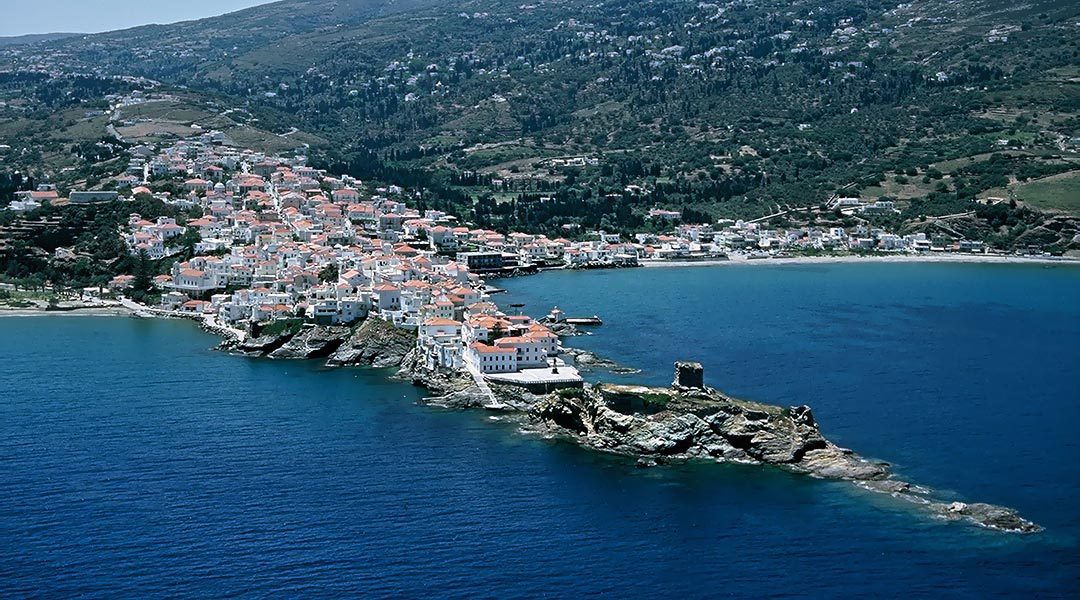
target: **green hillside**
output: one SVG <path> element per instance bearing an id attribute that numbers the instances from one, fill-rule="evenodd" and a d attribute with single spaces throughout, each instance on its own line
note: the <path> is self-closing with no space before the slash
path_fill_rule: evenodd
<path id="1" fill-rule="evenodd" d="M 1013 3 L 1002 0 L 846 1 L 760 0 L 754 2 L 628 1 L 369 1 L 291 0 L 192 23 L 140 28 L 0 52 L 10 69 L 42 68 L 144 77 L 249 110 L 272 136 L 296 128 L 328 143 L 317 148 L 318 162 L 360 175 L 423 184 L 456 206 L 466 202 L 478 221 L 492 225 L 550 228 L 568 220 L 591 226 L 637 227 L 647 206 L 670 206 L 704 217 L 758 217 L 784 207 L 814 207 L 839 194 L 897 199 L 907 218 L 951 213 L 980 197 L 1008 194 L 1028 180 L 1076 171 L 1080 139 L 1080 46 L 1075 32 L 1080 6 L 1059 0 Z M 536 195 L 554 195 L 558 201 L 539 207 L 529 202 Z"/>

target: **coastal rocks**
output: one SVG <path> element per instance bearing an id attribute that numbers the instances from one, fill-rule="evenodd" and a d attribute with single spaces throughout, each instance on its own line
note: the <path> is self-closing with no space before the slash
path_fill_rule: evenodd
<path id="1" fill-rule="evenodd" d="M 298 333 L 278 348 L 267 355 L 272 359 L 303 359 L 320 358 L 328 356 L 336 350 L 349 336 L 352 332 L 351 328 L 340 326 L 328 326 L 306 325 Z"/>
<path id="2" fill-rule="evenodd" d="M 815 477 L 851 481 L 863 489 L 904 499 L 947 521 L 965 521 L 997 531 L 1029 533 L 1043 529 L 1006 507 L 983 503 L 949 502 L 934 498 L 934 491 L 893 479 L 886 463 L 867 460 L 824 439 L 808 406 L 785 408 L 731 398 L 704 385 L 700 364 L 678 363 L 672 388 L 603 384 L 560 390 L 540 397 L 513 386 L 491 384 L 489 393 L 463 372 L 429 367 L 415 345 L 415 335 L 373 318 L 356 327 L 325 327 L 298 323 L 243 341 L 229 340 L 221 345 L 235 351 L 275 358 L 329 358 L 328 365 L 398 366 L 397 376 L 434 392 L 424 403 L 454 409 L 496 409 L 509 412 L 529 429 L 569 437 L 585 447 L 634 457 L 640 469 L 697 459 L 769 464 Z M 575 356 L 607 366 L 616 364 L 581 350 Z"/>
<path id="3" fill-rule="evenodd" d="M 931 510 L 944 518 L 952 520 L 959 519 L 964 519 L 988 528 L 1008 532 L 1029 533 L 1041 531 L 1041 527 L 1030 521 L 1019 516 L 1013 509 L 984 503 L 973 503 L 953 502 L 948 504 L 940 503 L 930 503 Z"/>
<path id="4" fill-rule="evenodd" d="M 460 410 L 482 408 L 486 400 L 485 394 L 476 387 L 472 387 L 450 392 L 442 395 L 425 398 L 421 402 L 427 405 Z"/>
<path id="5" fill-rule="evenodd" d="M 341 366 L 362 365 L 380 368 L 402 365 L 405 358 L 415 347 L 416 338 L 414 333 L 398 328 L 383 320 L 372 318 L 364 321 L 329 357 L 327 364 L 331 366 Z"/>
<path id="6" fill-rule="evenodd" d="M 685 453 L 697 442 L 700 436 L 708 431 L 708 426 L 697 416 L 690 414 L 672 414 L 668 413 L 647 418 L 641 423 L 637 423 L 626 432 L 624 440 L 619 443 L 627 445 L 636 452 L 658 455 L 675 455 Z"/>
<path id="7" fill-rule="evenodd" d="M 584 404 L 584 399 L 557 393 L 550 396 L 533 407 L 532 415 L 538 420 L 580 435 L 586 435 L 590 433 L 591 429 L 592 416 L 587 414 L 587 410 Z"/>
<path id="8" fill-rule="evenodd" d="M 467 374 L 447 369 L 429 367 L 420 352 L 413 346 L 400 360 L 398 364 L 399 368 L 393 378 L 410 382 L 414 385 L 430 391 L 433 395 L 421 400 L 425 404 L 457 409 L 476 408 L 482 407 L 488 398 L 486 394 L 477 387 L 475 381 Z"/>
<path id="9" fill-rule="evenodd" d="M 538 420 L 568 430 L 581 437 L 585 444 L 602 450 L 635 455 L 679 455 L 753 461 L 771 464 L 789 465 L 800 470 L 834 477 L 856 472 L 863 477 L 880 477 L 879 470 L 853 459 L 826 441 L 819 433 L 805 406 L 793 411 L 734 400 L 710 390 L 701 390 L 699 394 L 689 395 L 670 389 L 602 384 L 584 389 L 549 395 L 535 405 L 531 411 Z"/>
<path id="10" fill-rule="evenodd" d="M 882 480 L 890 476 L 887 463 L 865 459 L 860 457 L 852 451 L 838 447 L 826 441 L 826 446 L 820 449 L 805 452 L 800 460 L 795 466 L 797 470 L 802 470 L 815 476 L 830 479 L 841 479 L 855 481 L 873 481 Z"/>
<path id="11" fill-rule="evenodd" d="M 260 355 L 268 354 L 276 350 L 285 344 L 294 334 L 288 331 L 283 332 L 261 335 L 257 337 L 248 338 L 239 342 L 223 342 L 223 346 L 227 344 L 229 345 L 227 349 L 238 352 L 250 355 Z"/>
<path id="12" fill-rule="evenodd" d="M 431 391 L 434 395 L 423 399 L 424 404 L 454 409 L 467 409 L 480 408 L 524 414 L 541 399 L 522 388 L 510 385 L 488 384 L 489 392 L 481 389 L 471 376 L 444 368 L 429 368 L 420 361 L 417 352 L 411 352 L 404 359 L 396 378 L 410 380 L 415 385 Z"/>
<path id="13" fill-rule="evenodd" d="M 552 433 L 563 433 L 585 447 L 636 457 L 638 467 L 649 467 L 667 462 L 694 459 L 708 459 L 773 465 L 820 478 L 851 481 L 868 490 L 892 495 L 924 507 L 945 520 L 964 520 L 998 531 L 1031 533 L 1042 529 L 1008 508 L 984 503 L 943 502 L 935 499 L 931 490 L 893 479 L 887 463 L 865 459 L 824 439 L 809 406 L 784 408 L 735 399 L 703 386 L 697 387 L 697 366 L 691 365 L 676 370 L 675 385 L 670 388 L 601 384 L 573 390 L 561 390 L 538 399 L 529 407 L 529 416 L 540 427 Z"/>
<path id="14" fill-rule="evenodd" d="M 327 358 L 327 366 L 352 366 L 356 365 L 380 367 L 400 366 L 415 347 L 415 333 L 398 328 L 380 319 L 367 319 L 357 327 L 337 326 L 327 326 L 297 323 L 268 329 L 265 333 L 239 341 L 231 337 L 221 343 L 217 349 L 253 356 L 265 356 L 275 359 L 310 359 Z"/>
<path id="15" fill-rule="evenodd" d="M 605 358 L 598 356 L 590 351 L 573 348 L 564 348 L 564 354 L 571 356 L 574 361 L 574 366 L 581 372 L 586 372 L 605 371 L 616 374 L 630 374 L 639 373 L 640 369 L 627 367 Z"/>
<path id="16" fill-rule="evenodd" d="M 460 410 L 484 408 L 490 403 L 490 397 L 479 388 L 471 378 L 458 376 L 452 373 L 440 370 L 422 370 L 411 372 L 413 384 L 432 391 L 435 395 L 421 399 L 423 404 L 444 408 Z"/>
<path id="17" fill-rule="evenodd" d="M 586 333 L 581 331 L 573 324 L 562 322 L 556 322 L 545 319 L 542 321 L 549 329 L 553 333 L 561 337 L 568 337 L 580 335 L 586 335 Z"/>

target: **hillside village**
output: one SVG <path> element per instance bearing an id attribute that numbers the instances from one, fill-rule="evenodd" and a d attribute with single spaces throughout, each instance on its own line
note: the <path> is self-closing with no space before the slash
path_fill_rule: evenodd
<path id="1" fill-rule="evenodd" d="M 340 299 L 344 293 L 374 292 L 379 285 L 400 286 L 416 279 L 429 280 L 434 276 L 460 284 L 478 283 L 481 276 L 496 276 L 552 268 L 630 267 L 650 262 L 764 258 L 799 249 L 848 251 L 858 249 L 904 253 L 938 251 L 986 252 L 981 243 L 920 234 L 900 236 L 867 227 L 772 229 L 760 222 L 728 220 L 710 224 L 680 224 L 678 212 L 656 209 L 649 216 L 671 222 L 668 234 L 640 233 L 629 239 L 599 230 L 578 241 L 519 232 L 503 233 L 470 227 L 443 211 L 425 210 L 423 214 L 408 205 L 416 194 L 396 185 L 373 187 L 348 176 L 335 177 L 306 165 L 305 157 L 283 158 L 222 146 L 200 139 L 182 141 L 146 159 L 134 158 L 131 171 L 144 170 L 174 178 L 180 195 L 158 194 L 161 201 L 185 210 L 195 209 L 203 215 L 179 225 L 171 216 L 148 221 L 133 213 L 123 237 L 130 252 L 159 260 L 172 255 L 171 241 L 192 229 L 198 233 L 195 258 L 174 264 L 171 275 L 160 276 L 156 284 L 166 291 L 163 302 L 174 304 L 182 298 L 207 300 L 217 309 L 224 303 L 219 291 L 226 288 L 292 290 L 305 298 Z M 410 297 L 407 302 L 385 301 L 380 310 L 395 306 L 394 322 L 414 327 L 426 315 L 420 310 L 426 303 Z M 151 189 L 126 177 L 127 190 L 84 199 L 75 192 L 68 202 L 84 202 L 152 195 Z M 887 203 L 840 198 L 833 206 L 854 214 L 895 210 Z M 251 302 L 239 302 L 221 313 L 225 321 L 249 320 Z M 276 298 L 289 307 L 289 315 L 297 314 L 296 298 Z M 319 281 L 327 267 L 338 273 L 336 281 Z M 327 304 L 313 303 L 304 307 L 327 313 Z M 364 299 L 365 309 L 376 305 Z"/>
<path id="2" fill-rule="evenodd" d="M 196 318 L 246 337 L 271 323 L 300 321 L 326 326 L 353 325 L 372 316 L 414 333 L 428 365 L 503 378 L 518 373 L 552 381 L 547 369 L 554 366 L 558 381 L 581 381 L 576 372 L 561 358 L 558 338 L 547 325 L 524 315 L 505 315 L 491 301 L 487 278 L 557 269 L 634 267 L 652 263 L 766 259 L 797 253 L 842 252 L 927 253 L 988 253 L 982 242 L 950 234 L 945 223 L 940 237 L 919 233 L 897 236 L 858 218 L 855 226 L 775 228 L 769 222 L 791 208 L 754 220 L 720 220 L 710 223 L 686 223 L 681 212 L 657 207 L 646 213 L 655 230 L 627 236 L 600 230 L 583 233 L 578 227 L 564 225 L 565 237 L 478 228 L 444 211 L 416 208 L 421 192 L 394 185 L 377 185 L 310 166 L 303 146 L 288 155 L 273 155 L 236 146 L 222 131 L 192 125 L 196 134 L 162 146 L 144 143 L 129 147 L 127 168 L 104 190 L 72 190 L 64 198 L 49 184 L 18 193 L 6 210 L 27 213 L 47 203 L 57 207 L 153 199 L 173 209 L 174 216 L 147 218 L 133 211 L 118 232 L 129 255 L 165 264 L 187 246 L 188 252 L 152 281 L 161 303 L 152 310 Z M 835 197 L 827 210 L 853 217 L 883 216 L 899 212 L 891 201 Z M 108 284 L 110 294 L 125 295 L 135 284 L 135 275 L 119 275 Z M 148 102 L 142 93 L 113 97 L 114 109 Z M 549 324 L 562 318 L 557 310 L 545 320 Z"/>
<path id="3" fill-rule="evenodd" d="M 631 267 L 649 261 L 726 259 L 730 253 L 760 253 L 798 246 L 821 248 L 868 247 L 900 252 L 930 250 L 932 242 L 922 237 L 901 238 L 876 231 L 817 230 L 775 231 L 748 222 L 674 225 L 679 215 L 657 210 L 654 217 L 674 222 L 670 235 L 638 235 L 633 241 L 600 231 L 589 241 L 472 229 L 442 211 L 410 209 L 411 192 L 395 185 L 373 187 L 348 176 L 337 177 L 307 166 L 304 157 L 276 157 L 220 145 L 208 134 L 132 160 L 130 172 L 154 173 L 174 179 L 180 194 L 157 194 L 161 201 L 203 215 L 180 224 L 171 216 L 149 221 L 133 213 L 121 235 L 130 253 L 161 261 L 176 253 L 175 240 L 197 231 L 194 257 L 173 263 L 171 271 L 153 280 L 161 299 L 157 311 L 200 318 L 211 326 L 227 328 L 242 337 L 271 322 L 299 319 L 324 326 L 352 325 L 366 318 L 375 317 L 417 334 L 417 344 L 430 367 L 475 371 L 486 376 L 503 377 L 517 373 L 533 380 L 552 379 L 547 369 L 555 367 L 555 379 L 563 383 L 581 381 L 575 370 L 560 357 L 559 338 L 548 326 L 525 315 L 506 315 L 493 304 L 484 278 L 548 268 Z M 94 196 L 73 195 L 66 202 L 100 202 L 154 194 L 135 175 L 120 178 L 125 190 Z M 136 277 L 122 274 L 108 284 L 113 293 L 124 294 Z M 561 322 L 558 310 L 549 321 Z"/>

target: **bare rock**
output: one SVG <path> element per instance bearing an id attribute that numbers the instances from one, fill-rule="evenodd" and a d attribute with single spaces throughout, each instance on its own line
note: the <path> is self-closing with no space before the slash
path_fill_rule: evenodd
<path id="1" fill-rule="evenodd" d="M 327 364 L 331 366 L 347 366 L 356 365 L 373 366 L 378 368 L 400 366 L 416 345 L 416 338 L 414 333 L 394 326 L 393 324 L 377 318 L 369 318 L 356 328 L 351 334 L 329 357 Z"/>
<path id="2" fill-rule="evenodd" d="M 303 359 L 322 358 L 328 356 L 341 345 L 352 332 L 349 327 L 305 325 L 303 329 L 281 346 L 272 352 L 268 356 L 275 359 Z"/>
<path id="3" fill-rule="evenodd" d="M 988 528 L 1005 532 L 1026 533 L 1033 533 L 1042 531 L 1042 527 L 1020 516 L 1013 509 L 985 503 L 975 503 L 953 502 L 951 503 L 932 503 L 930 506 L 932 510 L 941 516 L 948 519 L 964 519 Z"/>
<path id="4" fill-rule="evenodd" d="M 947 519 L 961 519 L 1000 531 L 1029 533 L 1041 529 L 1009 508 L 980 503 L 946 503 L 934 500 L 934 491 L 891 478 L 889 464 L 866 459 L 832 443 L 823 436 L 809 407 L 803 406 L 784 408 L 734 399 L 709 388 L 684 385 L 696 383 L 690 378 L 677 381 L 673 388 L 602 384 L 571 392 L 553 393 L 539 400 L 528 410 L 531 418 L 549 431 L 563 431 L 581 444 L 595 449 L 636 457 L 641 468 L 667 462 L 702 458 L 745 461 L 774 465 L 816 477 L 852 481 L 866 489 L 902 497 Z"/>

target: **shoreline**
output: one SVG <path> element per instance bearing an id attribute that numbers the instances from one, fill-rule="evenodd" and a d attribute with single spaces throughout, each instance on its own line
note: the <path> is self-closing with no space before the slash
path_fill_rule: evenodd
<path id="1" fill-rule="evenodd" d="M 878 264 L 895 263 L 1007 264 L 1040 265 L 1065 265 L 1080 266 L 1080 258 L 1034 257 L 985 255 L 944 254 L 946 255 L 879 255 L 869 256 L 849 255 L 792 257 L 751 259 L 744 256 L 738 256 L 727 259 L 640 261 L 639 265 L 646 268 L 701 267 L 743 265 L 797 265 L 874 263 Z"/>
<path id="2" fill-rule="evenodd" d="M 239 352 L 253 359 L 317 360 L 332 368 L 395 368 L 389 379 L 410 383 L 431 393 L 418 403 L 447 409 L 496 411 L 509 418 L 520 419 L 523 429 L 563 440 L 585 449 L 634 459 L 638 468 L 697 461 L 710 464 L 739 463 L 767 466 L 814 478 L 846 482 L 866 491 L 885 494 L 908 503 L 945 522 L 963 521 L 976 526 L 1004 533 L 1025 534 L 1043 532 L 1043 527 L 1021 516 L 1014 508 L 979 502 L 964 502 L 902 478 L 884 461 L 870 459 L 830 442 L 821 432 L 809 406 L 785 406 L 738 399 L 703 384 L 701 364 L 675 362 L 676 376 L 670 388 L 600 382 L 553 392 L 534 392 L 491 380 L 487 391 L 466 374 L 424 364 L 413 341 L 407 340 L 408 349 L 399 354 L 385 344 L 385 337 L 377 331 L 360 334 L 372 321 L 370 317 L 335 348 L 351 346 L 363 360 L 338 362 L 332 354 L 277 356 L 279 350 L 300 339 L 308 352 L 311 340 L 328 340 L 302 333 L 292 334 L 272 351 Z M 217 350 L 230 351 L 237 349 L 221 331 L 203 325 L 203 329 L 226 339 Z M 650 413 L 646 407 L 659 401 L 665 409 Z"/>
<path id="3" fill-rule="evenodd" d="M 0 318 L 7 317 L 32 317 L 55 316 L 74 316 L 78 317 L 105 316 L 130 316 L 134 314 L 131 310 L 123 306 L 104 306 L 100 307 L 90 307 L 56 310 L 49 310 L 41 308 L 8 308 L 0 307 Z"/>
<path id="4" fill-rule="evenodd" d="M 420 403 L 457 409 L 486 409 L 518 416 L 535 427 L 585 449 L 635 458 L 639 468 L 698 460 L 712 463 L 741 462 L 770 466 L 817 478 L 845 481 L 863 489 L 906 500 L 944 521 L 965 521 L 981 527 L 1007 533 L 1037 533 L 1044 529 L 1006 506 L 960 502 L 899 478 L 885 462 L 866 458 L 834 444 L 822 435 L 808 405 L 783 406 L 736 399 L 703 384 L 700 363 L 676 363 L 676 376 L 670 388 L 604 383 L 587 384 L 576 391 L 536 393 L 492 382 L 492 390 L 462 374 L 427 365 L 418 356 L 414 339 L 407 334 L 396 335 L 405 345 L 396 350 L 376 324 L 387 323 L 368 318 L 356 329 L 349 329 L 325 355 L 333 336 L 312 335 L 329 330 L 318 326 L 290 334 L 275 343 L 239 353 L 254 358 L 324 360 L 327 367 L 396 367 L 391 379 L 407 381 L 432 393 Z M 0 311 L 15 316 L 71 315 L 76 316 L 142 316 L 134 303 L 117 306 L 87 307 L 65 311 L 27 310 Z M 241 348 L 245 337 L 208 319 L 200 319 L 199 328 L 223 340 L 215 349 L 228 352 Z M 651 415 L 639 408 L 658 401 L 660 397 L 666 409 Z M 347 346 L 354 359 L 335 362 L 337 352 Z M 279 356 L 279 352 L 299 340 L 300 348 Z M 168 318 L 164 314 L 149 312 L 148 317 Z M 312 348 L 311 341 L 322 342 L 322 347 Z"/>
<path id="5" fill-rule="evenodd" d="M 903 263 L 1043 265 L 1047 266 L 1080 266 L 1080 257 L 1041 257 L 965 254 L 948 254 L 894 255 L 839 255 L 759 258 L 752 259 L 740 254 L 724 259 L 684 260 L 639 260 L 638 267 L 649 268 L 717 267 L 750 265 L 771 266 L 782 266 L 828 264 L 896 264 Z M 105 306 L 91 306 L 55 309 L 0 306 L 0 317 L 41 316 L 131 316 L 136 314 L 135 310 L 122 304 Z M 516 276 L 539 275 L 549 271 L 573 270 L 577 271 L 606 270 L 610 269 L 569 269 L 561 267 L 538 270 L 532 273 L 523 273 Z M 156 309 L 146 307 L 153 317 L 178 316 L 155 313 Z M 506 291 L 496 288 L 493 293 Z"/>

